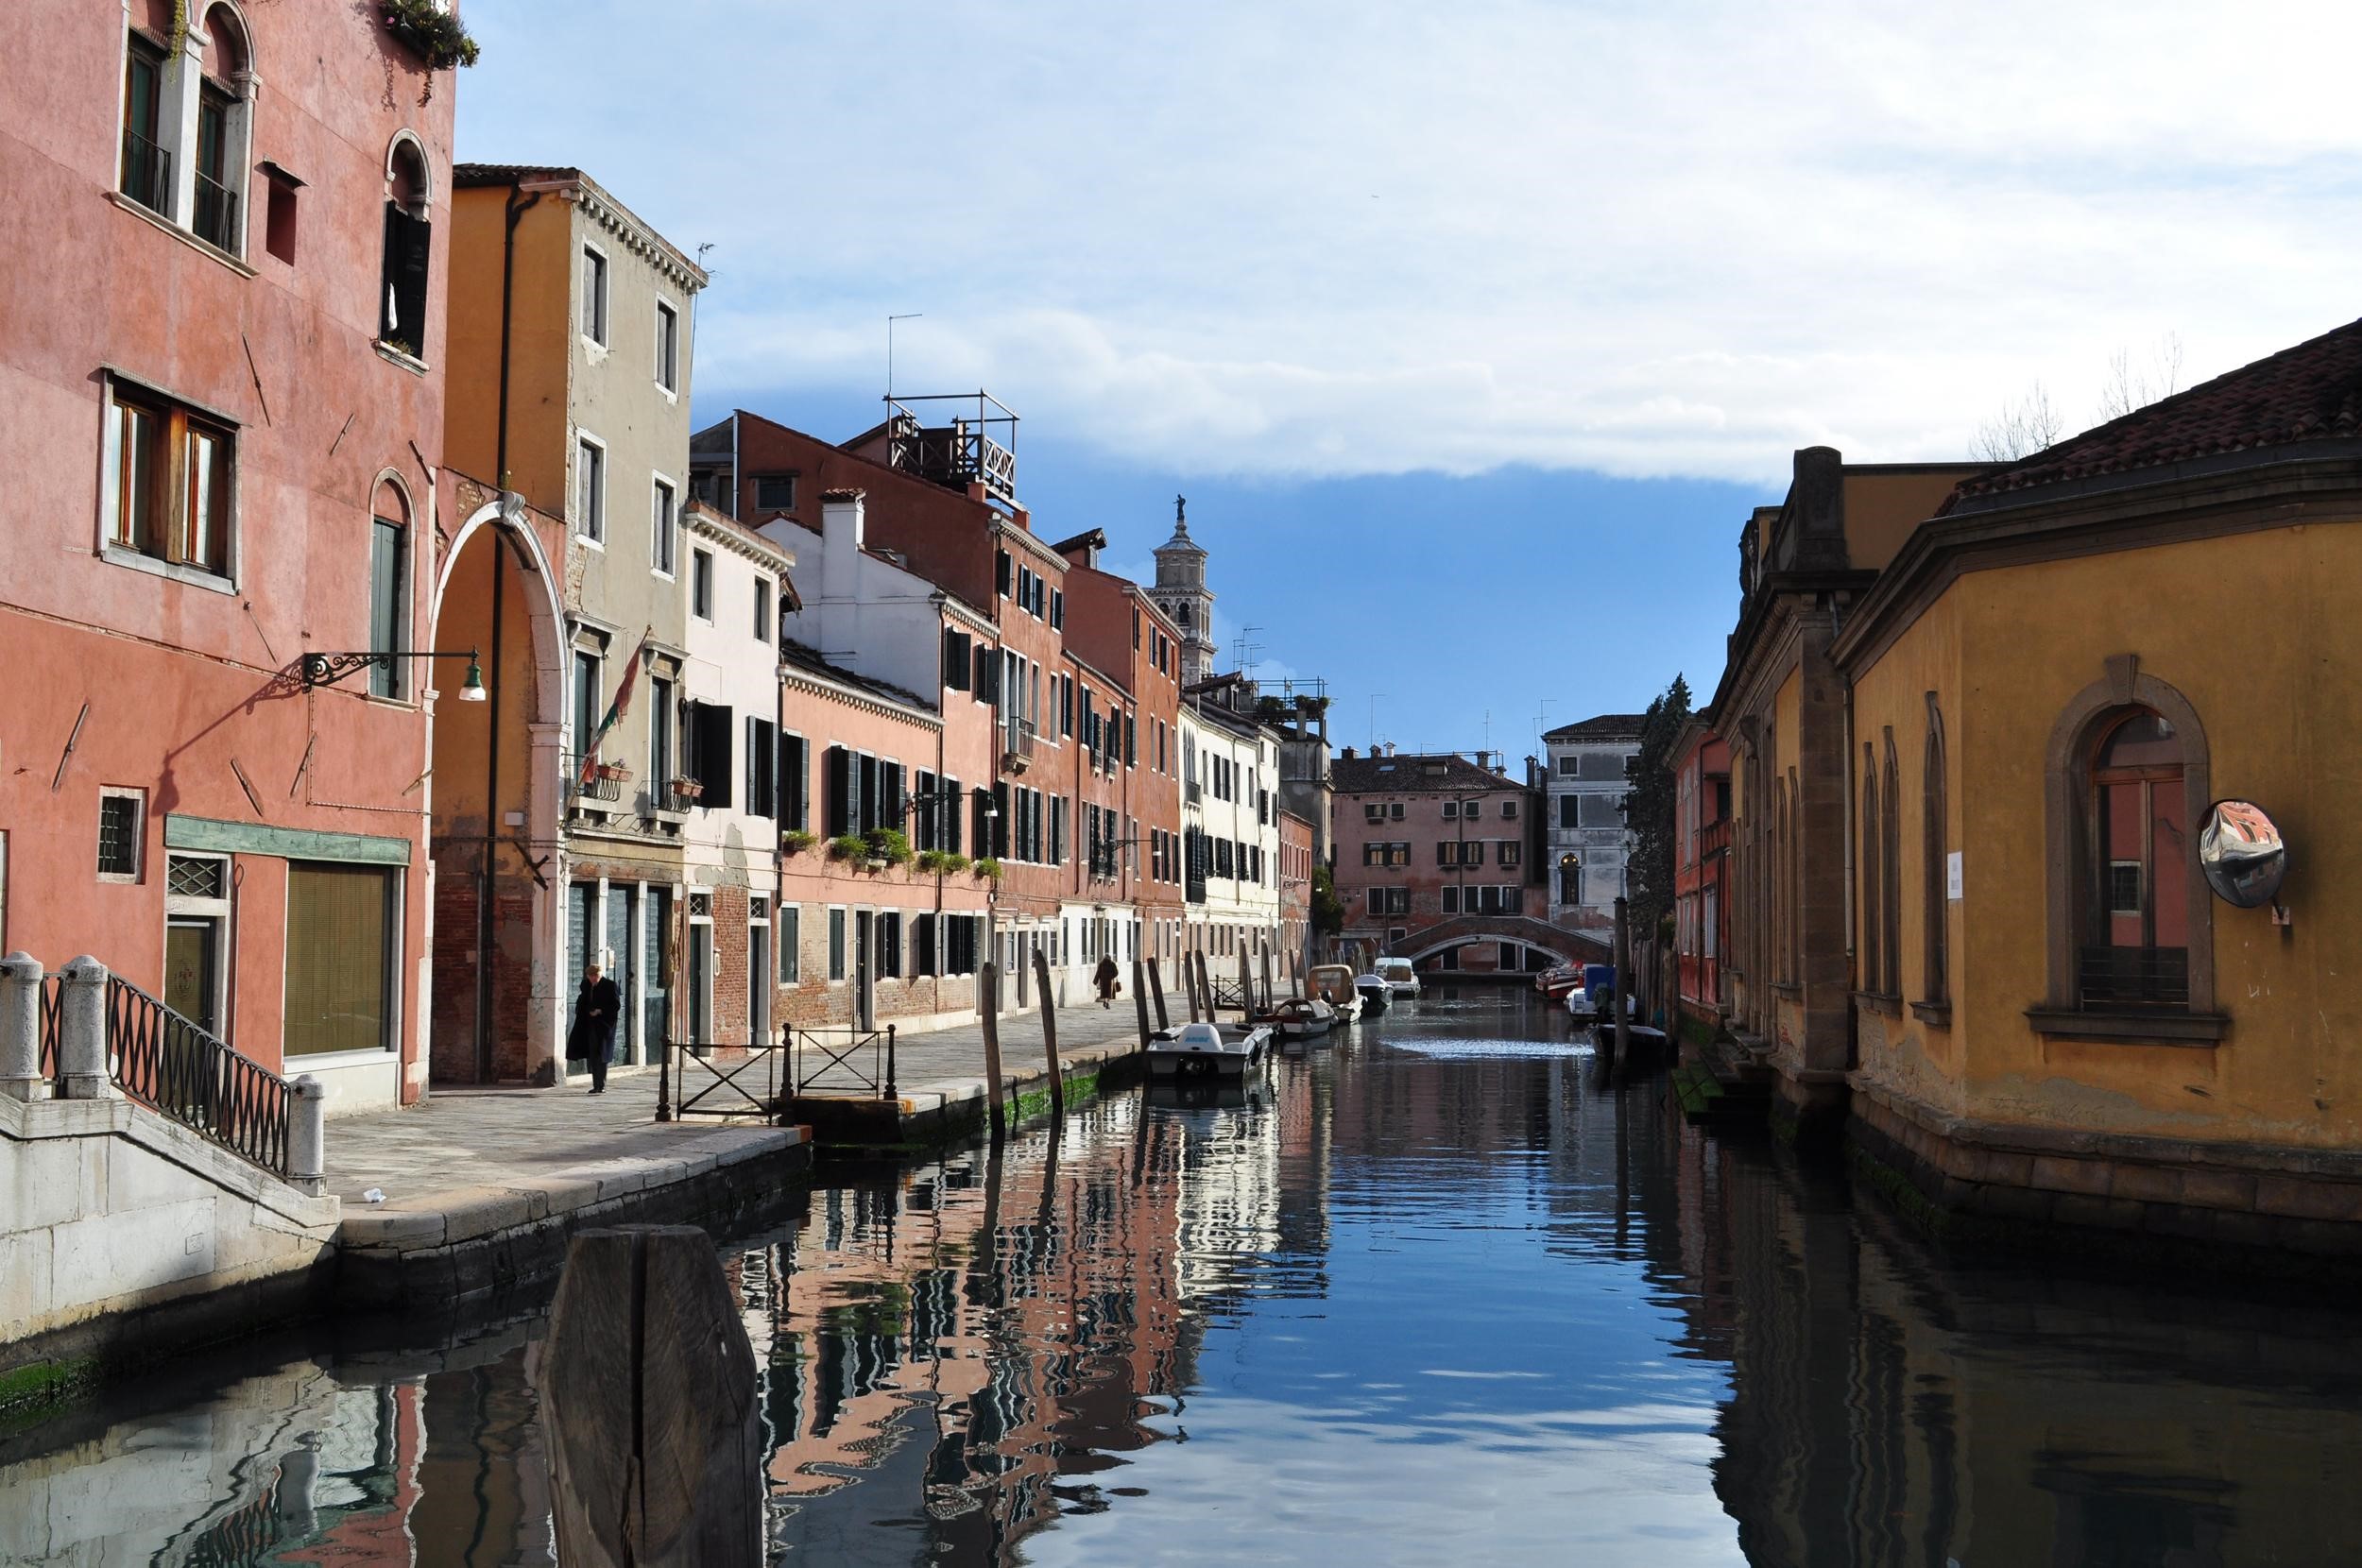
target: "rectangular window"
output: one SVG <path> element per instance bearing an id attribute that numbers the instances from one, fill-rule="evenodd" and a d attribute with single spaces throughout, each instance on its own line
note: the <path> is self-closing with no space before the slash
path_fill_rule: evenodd
<path id="1" fill-rule="evenodd" d="M 1453 800 L 1447 800 L 1442 803 L 1442 815 L 1445 820 L 1454 820 L 1460 815 L 1460 807 L 1458 802 Z"/>
<path id="2" fill-rule="evenodd" d="M 1054 628 L 1062 630 L 1065 617 L 1065 597 L 1062 590 L 1053 590 L 1050 599 L 1050 623 Z M 1137 648 L 1137 617 L 1136 620 L 1136 638 L 1135 644 Z"/>
<path id="3" fill-rule="evenodd" d="M 1569 754 L 1558 758 L 1557 770 L 1560 775 L 1570 777 L 1579 775 L 1579 758 L 1575 755 Z"/>
<path id="4" fill-rule="evenodd" d="M 713 558 L 710 553 L 692 548 L 691 612 L 700 619 L 710 622 L 714 619 L 713 599 Z"/>
<path id="5" fill-rule="evenodd" d="M 219 574 L 227 573 L 232 517 L 234 432 L 180 405 L 117 382 L 111 385 L 111 414 L 106 430 L 102 502 L 107 544 L 163 561 Z"/>
<path id="6" fill-rule="evenodd" d="M 1559 818 L 1558 825 L 1561 829 L 1572 829 L 1578 827 L 1581 797 L 1573 794 L 1563 794 L 1558 797 Z"/>
<path id="7" fill-rule="evenodd" d="M 653 482 L 652 502 L 652 566 L 654 571 L 667 576 L 675 575 L 676 569 L 676 494 L 673 485 L 659 477 Z"/>
<path id="8" fill-rule="evenodd" d="M 828 940 L 829 944 L 829 980 L 834 981 L 846 980 L 847 942 L 847 912 L 841 908 L 831 908 L 829 912 Z"/>
<path id="9" fill-rule="evenodd" d="M 767 579 L 757 577 L 754 583 L 754 597 L 753 635 L 759 641 L 769 642 L 771 636 L 771 585 Z"/>
<path id="10" fill-rule="evenodd" d="M 600 662 L 598 655 L 578 649 L 573 656 L 574 675 L 573 719 L 573 748 L 578 759 L 588 754 L 603 713 L 600 704 Z"/>
<path id="11" fill-rule="evenodd" d="M 371 542 L 369 650 L 390 655 L 402 648 L 406 573 L 406 531 L 399 521 L 377 517 L 372 522 Z M 381 697 L 397 698 L 403 695 L 406 673 L 404 660 L 389 657 L 369 666 L 368 677 L 369 691 Z"/>
<path id="12" fill-rule="evenodd" d="M 674 729 L 676 716 L 674 682 L 661 677 L 652 677 L 650 696 L 650 747 L 648 787 L 652 802 L 660 805 L 666 803 L 673 775 L 675 751 Z"/>
<path id="13" fill-rule="evenodd" d="M 669 302 L 659 299 L 656 306 L 655 377 L 657 383 L 666 391 L 676 391 L 678 383 L 678 349 L 679 344 L 678 313 Z"/>
<path id="14" fill-rule="evenodd" d="M 100 881 L 133 883 L 140 879 L 144 843 L 145 794 L 139 790 L 109 789 L 100 791 L 97 845 L 97 875 Z"/>
<path id="15" fill-rule="evenodd" d="M 765 474 L 754 476 L 755 503 L 758 511 L 791 511 L 795 509 L 796 477 L 792 474 Z"/>
<path id="16" fill-rule="evenodd" d="M 782 904 L 775 915 L 779 963 L 779 982 L 783 985 L 797 984 L 800 979 L 800 905 Z"/>
<path id="17" fill-rule="evenodd" d="M 776 809 L 778 791 L 774 771 L 777 760 L 776 727 L 772 721 L 749 715 L 746 721 L 746 791 L 744 809 L 749 815 L 768 815 Z"/>
<path id="18" fill-rule="evenodd" d="M 902 970 L 902 915 L 898 912 L 881 912 L 877 920 L 877 955 L 879 975 L 888 978 L 899 978 Z"/>
<path id="19" fill-rule="evenodd" d="M 608 298 L 607 258 L 595 249 L 586 246 L 582 253 L 581 333 L 592 342 L 604 346 L 608 341 Z"/>
<path id="20" fill-rule="evenodd" d="M 1498 841 L 1497 844 L 1498 864 L 1504 867 L 1515 866 L 1521 863 L 1522 854 L 1522 847 L 1517 841 Z"/>
<path id="21" fill-rule="evenodd" d="M 1509 799 L 1502 802 L 1500 815 L 1505 820 L 1515 820 L 1519 813 L 1517 801 L 1514 799 Z"/>
<path id="22" fill-rule="evenodd" d="M 1484 841 L 1469 841 L 1462 845 L 1462 863 L 1468 866 L 1481 866 L 1485 862 Z"/>
<path id="23" fill-rule="evenodd" d="M 291 266 L 296 261 L 299 201 L 297 182 L 283 171 L 266 164 L 265 168 L 267 182 L 265 224 L 265 249 L 272 257 Z"/>
<path id="24" fill-rule="evenodd" d="M 287 863 L 286 963 L 282 1047 L 287 1057 L 388 1048 L 394 1041 L 391 993 L 394 874 L 373 867 L 292 861 Z"/>
<path id="25" fill-rule="evenodd" d="M 593 440 L 582 437 L 578 442 L 575 527 L 581 535 L 592 542 L 604 542 L 605 448 Z"/>
<path id="26" fill-rule="evenodd" d="M 1391 820 L 1399 822 L 1405 820 L 1405 805 L 1401 802 L 1395 802 L 1390 804 L 1389 814 Z"/>
<path id="27" fill-rule="evenodd" d="M 1446 915 L 1452 915 L 1460 912 L 1460 887 L 1447 884 L 1441 889 L 1441 912 Z"/>
<path id="28" fill-rule="evenodd" d="M 801 736 L 783 734 L 779 737 L 778 772 L 779 790 L 777 823 L 784 830 L 808 830 L 808 743 Z"/>
<path id="29" fill-rule="evenodd" d="M 169 155 L 161 145 L 161 89 L 165 72 L 163 57 L 142 38 L 129 40 L 124 99 L 121 187 L 124 196 L 167 216 L 170 196 Z"/>
<path id="30" fill-rule="evenodd" d="M 1441 866 L 1456 866 L 1459 862 L 1459 844 L 1454 841 L 1438 841 L 1436 847 L 1436 865 Z"/>

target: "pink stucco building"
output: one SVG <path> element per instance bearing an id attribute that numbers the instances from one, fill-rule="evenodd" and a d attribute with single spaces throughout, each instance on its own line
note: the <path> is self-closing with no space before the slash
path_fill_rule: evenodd
<path id="1" fill-rule="evenodd" d="M 443 261 L 454 92 L 363 6 L 191 1 L 179 21 L 169 1 L 20 0 L 0 71 L 0 461 L 11 475 L 10 571 L 0 592 L 0 942 L 56 967 L 85 951 L 264 1065 L 317 1073 L 336 1109 L 411 1100 L 424 1084 L 427 741 L 436 690 L 456 696 L 468 663 L 403 658 L 304 669 L 312 656 L 421 649 L 441 499 Z"/>

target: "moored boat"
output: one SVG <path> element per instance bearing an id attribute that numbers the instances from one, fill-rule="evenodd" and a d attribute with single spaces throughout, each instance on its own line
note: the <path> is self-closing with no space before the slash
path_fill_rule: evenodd
<path id="1" fill-rule="evenodd" d="M 1393 993 L 1386 980 L 1376 973 L 1366 973 L 1355 978 L 1354 984 L 1361 1002 L 1361 1015 L 1365 1017 L 1386 1012 Z"/>
<path id="2" fill-rule="evenodd" d="M 1362 1012 L 1362 997 L 1356 988 L 1352 970 L 1342 963 L 1313 966 L 1308 978 L 1308 993 L 1327 1003 L 1336 1014 L 1336 1023 L 1342 1025 L 1357 1020 Z"/>
<path id="3" fill-rule="evenodd" d="M 1314 997 L 1289 998 L 1275 1007 L 1274 1027 L 1282 1040 L 1309 1040 L 1326 1036 L 1336 1024 L 1336 1011 L 1324 999 Z"/>
<path id="4" fill-rule="evenodd" d="M 1237 1076 L 1263 1061 L 1274 1036 L 1268 1026 L 1225 1031 L 1211 1022 L 1192 1021 L 1172 1031 L 1172 1036 L 1153 1038 L 1146 1053 L 1151 1075 L 1157 1077 Z"/>

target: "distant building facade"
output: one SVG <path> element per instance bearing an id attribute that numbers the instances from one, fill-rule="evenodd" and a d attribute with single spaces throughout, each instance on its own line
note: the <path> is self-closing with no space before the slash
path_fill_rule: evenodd
<path id="1" fill-rule="evenodd" d="M 1638 714 L 1606 714 L 1551 729 L 1545 734 L 1546 802 L 1549 918 L 1575 927 L 1603 927 L 1611 925 L 1615 899 L 1625 893 L 1625 870 L 1631 841 L 1622 808 L 1634 763 L 1638 755 L 1644 719 Z"/>
<path id="2" fill-rule="evenodd" d="M 1344 910 L 1343 938 L 1386 954 L 1416 944 L 1421 931 L 1467 916 L 1538 915 L 1541 890 L 1531 885 L 1532 871 L 1526 853 L 1536 792 L 1464 755 L 1398 753 L 1390 747 L 1364 757 L 1348 747 L 1331 767 L 1335 794 L 1336 890 Z M 1499 967 L 1493 939 L 1482 939 L 1481 968 Z"/>

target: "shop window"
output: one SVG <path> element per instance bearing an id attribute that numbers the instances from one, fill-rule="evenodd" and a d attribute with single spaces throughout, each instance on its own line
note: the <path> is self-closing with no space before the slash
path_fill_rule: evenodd
<path id="1" fill-rule="evenodd" d="M 289 861 L 288 876 L 286 980 L 282 1042 L 287 1057 L 389 1048 L 393 1043 L 392 976 L 395 885 L 392 874 L 375 867 Z"/>

